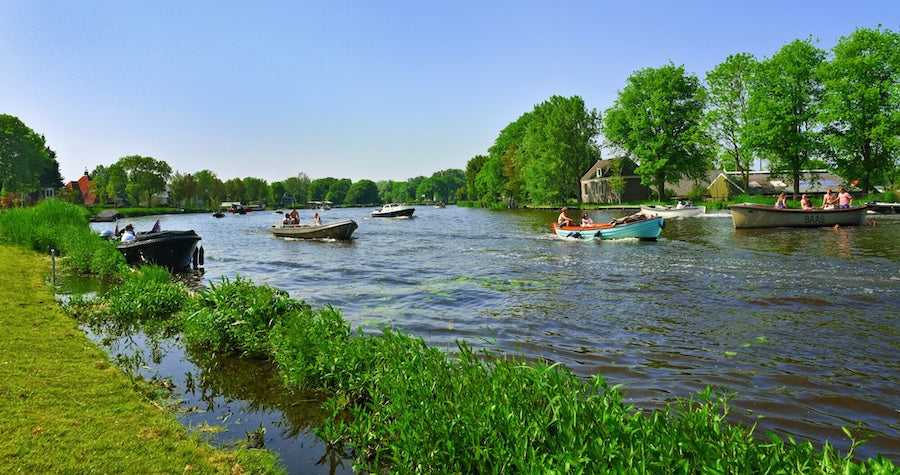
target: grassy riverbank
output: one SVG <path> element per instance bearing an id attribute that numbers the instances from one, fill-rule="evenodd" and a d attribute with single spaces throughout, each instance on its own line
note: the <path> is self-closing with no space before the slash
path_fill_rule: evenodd
<path id="1" fill-rule="evenodd" d="M 0 245 L 0 473 L 40 473 L 57 472 L 80 473 L 277 473 L 279 469 L 274 455 L 265 451 L 242 449 L 227 451 L 216 449 L 194 436 L 186 434 L 185 429 L 172 415 L 146 399 L 126 375 L 110 364 L 108 357 L 77 328 L 77 323 L 60 309 L 47 283 L 50 267 L 49 259 L 21 248 Z"/>

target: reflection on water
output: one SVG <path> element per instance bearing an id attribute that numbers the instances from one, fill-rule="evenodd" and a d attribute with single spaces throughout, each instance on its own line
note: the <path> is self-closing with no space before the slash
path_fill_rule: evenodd
<path id="1" fill-rule="evenodd" d="M 386 325 L 420 336 L 432 344 L 452 351 L 460 338 L 475 347 L 494 344 L 503 350 L 563 363 L 584 377 L 600 373 L 612 384 L 622 383 L 630 401 L 641 407 L 658 407 L 714 384 L 737 391 L 735 419 L 758 424 L 757 434 L 769 430 L 821 443 L 826 440 L 846 452 L 849 443 L 839 428 L 861 422 L 864 430 L 877 436 L 855 452 L 864 459 L 881 452 L 896 462 L 900 458 L 898 381 L 900 218 L 880 218 L 877 227 L 734 230 L 728 213 L 668 221 L 659 241 L 569 242 L 550 233 L 553 211 L 418 208 L 414 219 L 370 219 L 368 209 L 333 209 L 322 213 L 324 221 L 352 218 L 360 224 L 351 243 L 290 241 L 272 237 L 266 229 L 279 217 L 270 211 L 216 219 L 204 214 L 160 217 L 164 229 L 196 229 L 206 250 L 205 280 L 213 282 L 239 274 L 282 289 L 315 306 L 330 304 L 342 310 L 346 321 L 371 333 Z M 235 440 L 262 423 L 269 428 L 266 443 L 288 459 L 305 451 L 311 454 L 287 462 L 292 472 L 330 471 L 329 463 L 315 465 L 326 451 L 311 434 L 312 414 L 292 412 L 304 395 L 279 395 L 271 370 L 212 360 L 207 366 L 174 345 L 159 365 L 183 387 L 186 372 L 198 380 L 196 406 L 206 412 L 185 417 L 191 425 L 204 418 L 230 429 L 215 440 Z M 620 211 L 590 211 L 595 222 L 622 216 Z M 138 229 L 149 228 L 158 217 L 133 219 Z M 226 386 L 226 381 L 246 381 L 246 387 Z"/>

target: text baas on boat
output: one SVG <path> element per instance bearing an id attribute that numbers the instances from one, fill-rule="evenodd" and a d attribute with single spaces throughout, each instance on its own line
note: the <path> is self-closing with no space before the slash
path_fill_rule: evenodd
<path id="1" fill-rule="evenodd" d="M 865 214 L 868 206 L 861 206 L 846 208 L 804 210 L 787 208 L 780 208 L 770 205 L 744 203 L 729 205 L 735 229 L 752 228 L 797 227 L 828 227 L 837 225 L 844 226 L 856 226 L 865 224 Z"/>

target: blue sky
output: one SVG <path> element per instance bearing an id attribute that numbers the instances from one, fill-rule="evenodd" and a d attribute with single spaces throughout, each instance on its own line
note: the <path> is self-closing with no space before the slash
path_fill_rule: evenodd
<path id="1" fill-rule="evenodd" d="M 469 158 L 486 152 L 502 128 L 553 95 L 581 96 L 589 108 L 608 109 L 632 72 L 673 62 L 701 78 L 730 54 L 748 52 L 760 59 L 774 55 L 786 42 L 813 37 L 825 51 L 859 27 L 900 30 L 900 2 L 892 1 L 638 1 L 316 1 L 83 1 L 5 0 L 0 7 L 0 112 L 18 117 L 56 150 L 64 180 L 72 180 L 99 165 L 110 165 L 124 155 L 142 155 L 165 161 L 182 174 L 209 168 L 223 180 L 253 176 L 272 182 L 305 172 L 312 179 L 327 177 L 399 181 L 449 168 L 464 168 Z"/>

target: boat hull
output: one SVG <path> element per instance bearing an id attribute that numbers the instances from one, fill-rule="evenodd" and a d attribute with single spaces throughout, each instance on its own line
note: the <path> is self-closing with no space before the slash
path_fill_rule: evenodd
<path id="1" fill-rule="evenodd" d="M 651 205 L 647 206 L 641 206 L 641 213 L 648 216 L 659 216 L 668 219 L 677 218 L 698 216 L 706 213 L 706 206 L 694 206 L 679 208 L 668 206 L 660 206 Z"/>
<path id="2" fill-rule="evenodd" d="M 789 209 L 780 209 L 773 206 L 746 203 L 729 205 L 735 229 L 754 228 L 795 227 L 828 227 L 837 225 L 844 226 L 856 226 L 864 224 L 867 207 L 863 206 L 841 209 L 819 209 L 811 210 Z"/>
<path id="3" fill-rule="evenodd" d="M 202 248 L 198 248 L 198 244 L 201 239 L 192 229 L 188 231 L 164 231 L 144 233 L 138 233 L 135 240 L 118 243 L 117 248 L 124 256 L 128 265 L 136 265 L 155 264 L 174 272 L 183 272 L 197 267 L 198 262 L 202 264 Z"/>
<path id="4" fill-rule="evenodd" d="M 315 226 L 311 225 L 289 225 L 277 224 L 272 226 L 270 230 L 275 236 L 282 237 L 302 239 L 327 239 L 346 240 L 351 239 L 353 233 L 358 227 L 357 223 L 351 219 L 342 221 Z"/>
<path id="5" fill-rule="evenodd" d="M 568 226 L 560 227 L 555 223 L 551 224 L 554 232 L 557 236 L 565 238 L 587 240 L 599 238 L 603 240 L 624 239 L 656 240 L 664 227 L 664 218 L 659 217 L 619 223 L 605 223 L 586 226 Z"/>

